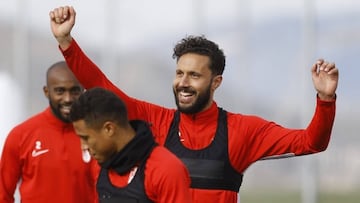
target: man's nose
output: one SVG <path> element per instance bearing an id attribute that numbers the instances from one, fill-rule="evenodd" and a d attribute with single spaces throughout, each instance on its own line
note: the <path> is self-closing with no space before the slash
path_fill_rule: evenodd
<path id="1" fill-rule="evenodd" d="M 66 102 L 71 102 L 72 100 L 72 96 L 70 92 L 66 91 L 63 96 L 63 100 Z"/>
<path id="2" fill-rule="evenodd" d="M 181 77 L 179 82 L 179 86 L 184 87 L 190 86 L 189 85 L 189 80 L 187 76 L 182 76 L 184 77 Z"/>

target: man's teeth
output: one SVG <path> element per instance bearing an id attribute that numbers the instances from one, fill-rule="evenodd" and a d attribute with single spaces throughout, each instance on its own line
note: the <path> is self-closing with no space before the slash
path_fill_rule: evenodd
<path id="1" fill-rule="evenodd" d="M 71 108 L 71 106 L 62 106 L 62 110 L 66 112 L 70 112 Z"/>
<path id="2" fill-rule="evenodd" d="M 191 94 L 193 93 L 186 92 L 182 92 L 184 91 L 180 92 L 180 96 L 184 96 L 185 97 L 193 95 Z"/>

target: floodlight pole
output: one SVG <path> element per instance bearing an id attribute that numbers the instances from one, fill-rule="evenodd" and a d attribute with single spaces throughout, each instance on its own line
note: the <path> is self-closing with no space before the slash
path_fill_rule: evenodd
<path id="1" fill-rule="evenodd" d="M 107 12 L 105 12 L 105 22 L 104 28 L 105 26 L 104 39 L 104 43 L 103 48 L 101 54 L 101 63 L 104 71 L 111 77 L 115 77 L 119 73 L 116 71 L 119 66 L 117 59 L 121 55 L 118 51 L 118 44 L 121 43 L 118 39 L 120 38 L 120 32 L 122 24 L 120 24 L 118 20 L 119 20 L 118 13 L 121 6 L 121 2 L 115 1 L 105 1 L 105 8 Z M 117 78 L 110 78 L 114 81 Z M 121 52 L 121 47 L 120 50 Z"/>
<path id="2" fill-rule="evenodd" d="M 303 80 L 304 87 L 303 91 L 304 95 L 304 99 L 302 107 L 302 122 L 303 126 L 307 126 L 308 122 L 311 112 L 312 106 L 308 105 L 310 99 L 314 97 L 313 92 L 310 87 L 311 84 L 310 71 L 309 67 L 314 63 L 314 57 L 316 53 L 316 25 L 315 12 L 316 14 L 315 1 L 313 0 L 304 0 L 304 23 L 303 27 L 304 33 L 304 39 L 303 43 L 304 51 L 304 57 Z M 303 157 L 302 178 L 302 182 L 301 195 L 302 203 L 316 203 L 318 199 L 318 170 L 317 157 L 311 156 L 307 157 Z"/>

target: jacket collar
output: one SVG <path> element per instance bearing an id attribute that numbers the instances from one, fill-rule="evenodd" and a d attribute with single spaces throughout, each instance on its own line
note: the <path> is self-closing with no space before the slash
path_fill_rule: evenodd
<path id="1" fill-rule="evenodd" d="M 136 134 L 134 138 L 120 151 L 108 160 L 101 164 L 102 168 L 108 169 L 113 168 L 118 174 L 124 174 L 133 168 L 133 167 L 141 162 L 145 161 L 148 156 L 152 150 L 151 149 L 156 145 L 152 134 L 150 129 L 147 124 L 143 121 L 135 120 L 137 121 L 131 121 L 130 123 L 135 130 Z"/>

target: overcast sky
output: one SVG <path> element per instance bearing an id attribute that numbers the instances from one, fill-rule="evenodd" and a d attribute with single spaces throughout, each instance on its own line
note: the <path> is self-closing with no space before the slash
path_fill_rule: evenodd
<path id="1" fill-rule="evenodd" d="M 50 1 L 46 0 L 2 0 L 0 3 L 0 18 L 10 20 L 15 20 L 19 18 L 25 18 L 29 26 L 33 26 L 45 32 L 50 32 L 48 20 L 48 12 L 56 7 L 64 5 L 70 5 L 74 6 L 78 14 L 76 30 L 79 35 L 86 34 L 87 38 L 92 40 L 92 43 L 102 42 L 106 36 L 106 31 L 110 26 L 112 31 L 116 31 L 116 26 L 106 24 L 107 22 L 118 23 L 126 28 L 124 35 L 119 39 L 119 43 L 136 45 L 135 40 L 142 43 L 138 38 L 143 38 L 144 33 L 151 37 L 160 33 L 181 33 L 185 30 L 196 30 L 197 22 L 192 19 L 202 11 L 202 20 L 208 23 L 214 24 L 231 19 L 236 19 L 245 15 L 252 19 L 252 23 L 259 23 L 276 18 L 283 18 L 287 16 L 303 14 L 305 2 L 312 2 L 316 7 L 319 14 L 323 16 L 329 16 L 344 12 L 360 11 L 360 1 L 356 0 L 262 0 L 225 0 L 221 1 L 215 0 L 151 0 L 121 0 L 116 1 L 90 0 L 54 0 Z"/>

